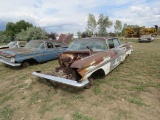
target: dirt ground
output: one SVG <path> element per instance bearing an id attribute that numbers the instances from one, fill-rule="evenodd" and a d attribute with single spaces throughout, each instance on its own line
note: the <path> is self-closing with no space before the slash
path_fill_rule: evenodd
<path id="1" fill-rule="evenodd" d="M 134 49 L 133 53 L 126 59 L 125 63 L 120 65 L 109 74 L 103 78 L 94 80 L 94 86 L 90 89 L 78 89 L 61 86 L 55 89 L 52 85 L 43 80 L 32 75 L 31 73 L 35 71 L 40 70 L 43 72 L 47 72 L 52 70 L 59 65 L 58 64 L 57 59 L 46 63 L 33 65 L 25 69 L 17 68 L 10 67 L 1 63 L 0 64 L 0 120 L 67 120 L 160 120 L 160 39 L 156 39 L 150 43 L 138 43 L 136 39 L 127 41 L 131 41 Z"/>

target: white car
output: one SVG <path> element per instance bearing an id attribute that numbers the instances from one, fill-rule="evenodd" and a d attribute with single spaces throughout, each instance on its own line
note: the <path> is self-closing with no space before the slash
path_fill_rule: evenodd
<path id="1" fill-rule="evenodd" d="M 143 35 L 137 40 L 140 42 L 152 42 L 154 38 L 151 34 L 149 35 Z"/>
<path id="2" fill-rule="evenodd" d="M 24 47 L 26 43 L 26 41 L 14 41 L 10 42 L 10 43 L 6 45 L 0 46 L 0 49 L 13 48 L 17 48 Z"/>

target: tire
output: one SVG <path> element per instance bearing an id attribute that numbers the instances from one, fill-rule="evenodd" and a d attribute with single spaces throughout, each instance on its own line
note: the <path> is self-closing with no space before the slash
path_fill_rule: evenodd
<path id="1" fill-rule="evenodd" d="M 89 83 L 84 86 L 85 89 L 90 89 L 92 87 L 93 83 L 93 79 L 92 78 L 88 78 L 89 82 Z"/>
<path id="2" fill-rule="evenodd" d="M 24 63 L 23 61 L 21 67 L 24 68 L 26 68 L 30 65 L 28 61 L 24 61 Z"/>

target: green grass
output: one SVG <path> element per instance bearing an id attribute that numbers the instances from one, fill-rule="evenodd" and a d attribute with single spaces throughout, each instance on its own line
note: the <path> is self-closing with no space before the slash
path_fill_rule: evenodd
<path id="1" fill-rule="evenodd" d="M 51 112 L 52 112 L 52 108 L 53 106 L 45 104 L 43 105 L 42 106 L 39 112 L 40 112 L 40 113 L 42 117 L 45 113 L 50 111 Z"/>
<path id="2" fill-rule="evenodd" d="M 0 46 L 9 44 L 7 43 L 0 43 Z"/>
<path id="3" fill-rule="evenodd" d="M 73 115 L 73 120 L 95 120 L 92 118 L 82 114 L 79 112 L 75 112 Z"/>
<path id="4" fill-rule="evenodd" d="M 49 72 L 59 65 L 57 59 L 46 63 L 33 65 L 29 67 L 24 69 L 9 67 L 1 63 L 0 64 L 0 119 L 11 119 L 15 120 L 24 118 L 29 119 L 36 119 L 59 120 L 100 120 L 105 118 L 111 120 L 125 120 L 146 119 L 144 118 L 150 119 L 159 120 L 159 115 L 160 107 L 159 103 L 160 83 L 160 51 L 160 39 L 154 41 L 150 43 L 138 43 L 136 39 L 129 39 L 125 41 L 132 42 L 134 50 L 132 54 L 126 59 L 125 63 L 120 65 L 111 72 L 106 77 L 94 80 L 94 83 L 91 89 L 79 89 L 60 86 L 56 89 L 53 86 L 42 79 L 36 77 L 31 74 L 34 71 L 40 70 L 45 73 Z"/>
<path id="5" fill-rule="evenodd" d="M 50 120 L 64 120 L 63 117 L 58 117 L 57 118 L 53 118 Z"/>
<path id="6" fill-rule="evenodd" d="M 146 105 L 142 99 L 135 97 L 128 99 L 129 102 L 135 104 L 139 106 L 142 106 Z"/>
<path id="7" fill-rule="evenodd" d="M 11 108 L 7 106 L 7 107 L 0 108 L 0 118 L 3 120 L 3 119 L 6 120 L 11 120 L 12 118 L 13 112 L 14 114 L 14 109 Z"/>

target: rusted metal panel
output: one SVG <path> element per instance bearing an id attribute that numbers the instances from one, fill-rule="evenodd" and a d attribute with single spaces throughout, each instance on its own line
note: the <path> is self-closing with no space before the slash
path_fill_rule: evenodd
<path id="1" fill-rule="evenodd" d="M 79 68 L 79 69 L 87 67 L 91 65 L 95 65 L 100 62 L 103 61 L 104 57 L 110 56 L 109 55 L 109 53 L 107 52 L 100 52 L 98 53 L 92 54 L 92 55 L 79 60 L 74 62 L 71 66 L 71 68 Z"/>
<path id="2" fill-rule="evenodd" d="M 60 34 L 58 41 L 62 42 L 68 45 L 70 41 L 73 36 L 73 34 L 65 35 L 67 34 Z"/>

